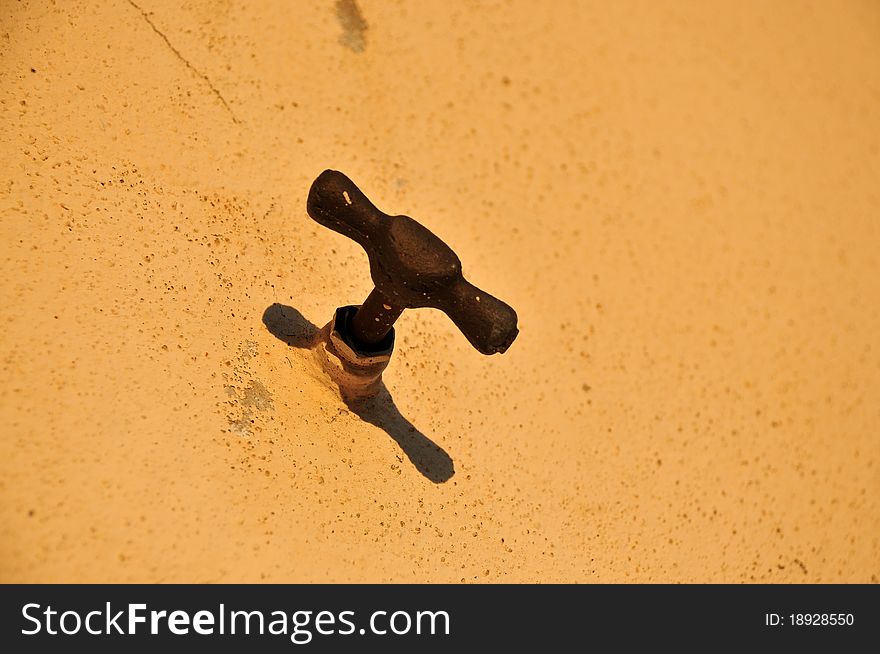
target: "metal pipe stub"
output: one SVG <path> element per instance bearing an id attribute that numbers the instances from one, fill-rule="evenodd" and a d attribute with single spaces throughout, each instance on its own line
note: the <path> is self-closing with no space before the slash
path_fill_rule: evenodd
<path id="1" fill-rule="evenodd" d="M 385 297 L 378 288 L 374 288 L 361 306 L 351 318 L 350 329 L 348 334 L 351 338 L 351 342 L 361 347 L 371 349 L 381 344 L 397 319 L 405 308 L 394 305 L 392 301 Z"/>
<path id="2" fill-rule="evenodd" d="M 351 305 L 338 308 L 333 318 L 322 330 L 319 346 L 316 350 L 320 363 L 331 379 L 338 387 L 343 399 L 347 401 L 369 398 L 376 395 L 380 389 L 382 373 L 388 365 L 393 350 L 395 333 L 392 327 L 376 345 L 366 346 L 356 342 L 351 333 L 351 322 L 360 307 Z"/>

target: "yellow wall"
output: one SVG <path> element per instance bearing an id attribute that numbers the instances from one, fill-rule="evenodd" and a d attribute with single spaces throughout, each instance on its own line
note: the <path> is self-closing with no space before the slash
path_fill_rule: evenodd
<path id="1" fill-rule="evenodd" d="M 197 2 L 98 0 L 0 4 L 0 326 L 0 581 L 759 581 L 782 582 L 878 581 L 880 563 L 880 2 L 385 2 Z M 402 418 L 386 415 L 387 429 L 410 446 L 423 435 L 449 455 L 456 473 L 442 484 L 425 477 L 387 432 L 346 410 L 301 349 L 286 346 L 263 325 L 264 312 L 277 302 L 322 326 L 338 305 L 361 302 L 372 285 L 360 247 L 310 221 L 304 209 L 308 185 L 327 166 L 344 171 L 384 210 L 420 219 L 459 253 L 469 278 L 518 309 L 521 335 L 505 356 L 483 357 L 435 310 L 408 311 L 398 323 L 398 348 L 384 379 Z"/>

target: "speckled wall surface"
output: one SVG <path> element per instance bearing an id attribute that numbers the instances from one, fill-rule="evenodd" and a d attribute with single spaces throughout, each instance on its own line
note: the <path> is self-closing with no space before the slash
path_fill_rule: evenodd
<path id="1" fill-rule="evenodd" d="M 667 581 L 876 582 L 880 573 L 880 182 L 880 4 L 873 2 L 233 2 L 97 1 L 0 3 L 0 251 L 4 273 L 0 282 L 0 581 Z M 371 287 L 365 254 L 356 244 L 313 223 L 304 212 L 308 185 L 327 166 L 347 172 L 384 211 L 414 215 L 456 249 L 470 278 L 519 310 L 521 335 L 505 356 L 481 357 L 439 311 L 408 311 L 398 323 L 398 347 L 384 379 L 395 404 L 374 425 L 349 412 L 315 371 L 307 351 L 285 343 L 327 321 L 337 305 L 361 302 Z M 443 452 L 451 466 L 440 478 L 423 475 L 426 460 Z"/>

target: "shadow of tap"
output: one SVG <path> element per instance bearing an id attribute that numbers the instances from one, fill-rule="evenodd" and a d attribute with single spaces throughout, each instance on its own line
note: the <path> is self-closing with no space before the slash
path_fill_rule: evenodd
<path id="1" fill-rule="evenodd" d="M 383 382 L 377 395 L 370 398 L 345 402 L 349 410 L 365 421 L 385 431 L 399 446 L 419 472 L 434 483 L 444 483 L 454 475 L 454 464 L 448 453 L 421 432 L 399 412 L 388 390 Z M 309 321 L 295 308 L 276 303 L 266 309 L 263 315 L 263 322 L 269 332 L 289 346 L 301 349 L 311 349 L 317 346 L 320 340 L 320 329 Z"/>

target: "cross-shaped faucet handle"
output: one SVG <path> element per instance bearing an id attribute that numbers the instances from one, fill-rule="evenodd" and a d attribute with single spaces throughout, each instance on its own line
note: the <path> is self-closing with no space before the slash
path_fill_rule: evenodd
<path id="1" fill-rule="evenodd" d="M 388 215 L 379 210 L 349 178 L 338 171 L 326 170 L 312 183 L 307 202 L 307 211 L 316 222 L 356 241 L 366 251 L 375 288 L 350 320 L 348 330 L 354 346 L 367 353 L 374 348 L 382 349 L 394 322 L 404 309 L 426 307 L 439 309 L 446 313 L 476 349 L 486 355 L 505 352 L 518 334 L 516 313 L 510 306 L 469 283 L 462 275 L 460 260 L 452 249 L 420 223 L 405 215 Z"/>

